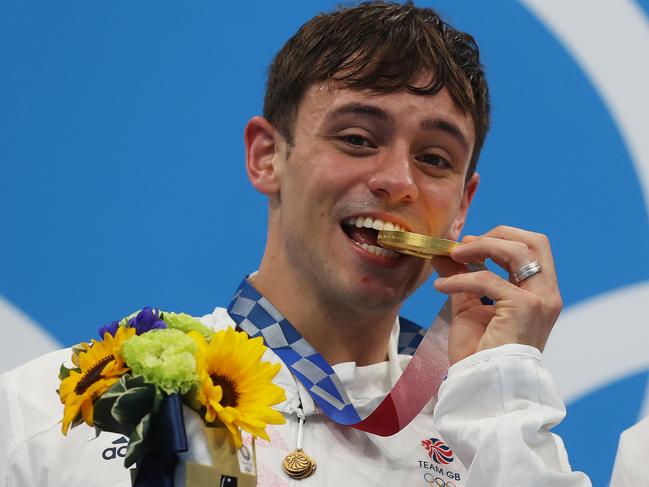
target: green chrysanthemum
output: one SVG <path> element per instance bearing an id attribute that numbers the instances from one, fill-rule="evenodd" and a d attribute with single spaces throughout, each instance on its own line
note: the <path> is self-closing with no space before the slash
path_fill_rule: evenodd
<path id="1" fill-rule="evenodd" d="M 213 330 L 203 324 L 198 320 L 190 315 L 185 313 L 163 312 L 163 319 L 169 328 L 178 330 L 188 334 L 191 331 L 196 331 L 205 337 L 209 337 L 213 332 Z"/>
<path id="2" fill-rule="evenodd" d="M 132 338 L 123 345 L 122 353 L 124 358 L 134 376 L 142 376 L 146 382 L 152 383 L 168 394 L 177 393 L 186 394 L 198 381 L 198 375 L 196 371 L 196 360 L 195 356 L 197 349 L 196 342 L 183 332 L 175 329 L 161 329 L 151 331 Z"/>

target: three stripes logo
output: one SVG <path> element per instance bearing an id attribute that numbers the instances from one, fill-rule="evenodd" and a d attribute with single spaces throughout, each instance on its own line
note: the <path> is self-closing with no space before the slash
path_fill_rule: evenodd
<path id="1" fill-rule="evenodd" d="M 431 438 L 422 440 L 421 444 L 425 449 L 432 460 L 438 464 L 446 465 L 452 462 L 454 458 L 453 453 L 449 446 L 445 444 L 442 440 L 435 438 Z"/>

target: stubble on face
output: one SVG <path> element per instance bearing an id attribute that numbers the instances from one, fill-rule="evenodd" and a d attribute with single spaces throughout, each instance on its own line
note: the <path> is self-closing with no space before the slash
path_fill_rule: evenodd
<path id="1" fill-rule="evenodd" d="M 333 82 L 312 85 L 307 91 L 296 115 L 291 146 L 281 135 L 271 130 L 255 132 L 273 135 L 272 184 L 264 187 L 270 197 L 269 230 L 266 248 L 258 274 L 252 278 L 253 283 L 330 363 L 349 361 L 366 364 L 384 360 L 390 333 L 402 302 L 431 275 L 433 270 L 430 262 L 419 258 L 402 256 L 393 261 L 379 258 L 358 246 L 360 234 L 348 231 L 351 217 L 372 217 L 399 224 L 412 231 L 440 236 L 456 235 L 457 216 L 462 214 L 465 174 L 470 154 L 448 129 L 452 125 L 470 144 L 474 140 L 472 123 L 460 112 L 444 90 L 436 95 L 423 97 L 405 91 L 385 94 L 347 89 Z M 267 164 L 265 151 L 260 166 Z M 260 146 L 268 147 L 266 136 Z"/>
<path id="2" fill-rule="evenodd" d="M 367 188 L 367 179 L 372 173 L 371 157 L 355 158 L 341 152 L 329 136 L 332 130 L 323 128 L 326 117 L 333 107 L 356 100 L 381 105 L 382 95 L 355 92 L 328 82 L 313 86 L 307 92 L 297 114 L 292 147 L 288 150 L 283 166 L 284 178 L 280 197 L 282 208 L 277 231 L 282 237 L 282 250 L 288 267 L 294 274 L 293 279 L 299 282 L 302 289 L 311 289 L 321 303 L 334 307 L 361 310 L 394 310 L 431 274 L 432 268 L 427 261 L 404 257 L 400 272 L 375 266 L 361 260 L 350 260 L 341 244 L 348 245 L 340 233 L 340 220 L 349 214 L 378 213 L 397 215 L 417 226 L 411 230 L 444 236 L 448 233 L 452 222 L 448 215 L 457 211 L 457 205 L 447 205 L 438 219 L 431 205 L 406 205 L 401 202 L 388 202 Z M 446 181 L 438 185 L 444 191 L 449 192 Z M 460 199 L 455 191 L 453 198 Z"/>

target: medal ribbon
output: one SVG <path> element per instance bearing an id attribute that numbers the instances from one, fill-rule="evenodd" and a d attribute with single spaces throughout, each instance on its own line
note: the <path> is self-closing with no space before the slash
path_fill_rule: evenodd
<path id="1" fill-rule="evenodd" d="M 228 312 L 237 325 L 251 337 L 262 336 L 266 345 L 277 355 L 306 388 L 322 411 L 334 422 L 382 436 L 390 436 L 401 430 L 418 414 L 437 392 L 446 374 L 449 364 L 446 350 L 440 349 L 433 338 L 432 328 L 450 322 L 450 307 L 448 303 L 441 310 L 436 320 L 427 332 L 408 320 L 400 319 L 402 333 L 399 339 L 401 352 L 407 352 L 417 347 L 413 357 L 392 389 L 372 413 L 362 419 L 351 402 L 341 381 L 328 363 L 300 334 L 277 309 L 244 278 L 228 308 Z"/>

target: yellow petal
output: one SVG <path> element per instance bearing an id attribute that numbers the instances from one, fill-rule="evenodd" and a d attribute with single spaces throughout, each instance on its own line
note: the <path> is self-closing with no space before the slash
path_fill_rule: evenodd
<path id="1" fill-rule="evenodd" d="M 94 426 L 94 405 L 92 400 L 88 399 L 82 403 L 81 409 L 83 418 L 86 423 L 90 426 Z"/>
<path id="2" fill-rule="evenodd" d="M 241 445 L 240 427 L 256 436 L 268 439 L 265 430 L 267 424 L 280 424 L 285 422 L 283 415 L 270 407 L 285 400 L 285 393 L 280 387 L 271 383 L 281 368 L 281 364 L 272 364 L 261 361 L 266 350 L 261 336 L 250 340 L 244 332 L 236 332 L 232 327 L 213 333 L 208 342 L 202 337 L 192 336 L 199 346 L 197 361 L 202 360 L 199 371 L 201 379 L 200 390 L 195 396 L 197 401 L 205 407 L 205 417 L 208 422 L 219 421 L 228 428 L 235 444 Z M 223 388 L 213 384 L 212 376 L 226 377 L 231 383 L 237 394 L 236 398 L 228 398 L 228 407 L 223 406 Z M 236 403 L 230 404 L 234 399 Z"/>
<path id="3" fill-rule="evenodd" d="M 79 413 L 80 403 L 76 402 L 72 402 L 65 405 L 64 410 L 64 414 L 62 422 L 62 431 L 64 435 L 66 435 L 70 425 L 77 417 Z"/>

